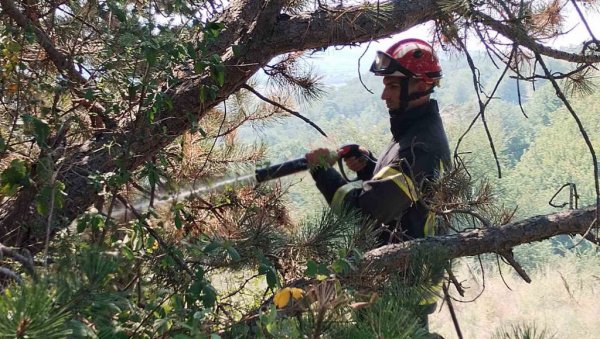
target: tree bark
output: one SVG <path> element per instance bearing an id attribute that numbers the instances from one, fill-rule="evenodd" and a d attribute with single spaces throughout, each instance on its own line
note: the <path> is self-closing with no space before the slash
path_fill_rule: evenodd
<path id="1" fill-rule="evenodd" d="M 587 233 L 595 219 L 596 206 L 578 210 L 573 210 L 544 215 L 536 216 L 512 223 L 500 226 L 474 230 L 451 235 L 418 239 L 399 244 L 395 244 L 381 247 L 368 252 L 361 263 L 360 273 L 383 271 L 392 272 L 405 269 L 410 260 L 411 253 L 418 248 L 425 248 L 436 253 L 444 253 L 446 259 L 458 258 L 468 256 L 474 256 L 486 253 L 509 253 L 513 247 L 522 244 L 545 240 L 558 235 L 583 235 Z"/>

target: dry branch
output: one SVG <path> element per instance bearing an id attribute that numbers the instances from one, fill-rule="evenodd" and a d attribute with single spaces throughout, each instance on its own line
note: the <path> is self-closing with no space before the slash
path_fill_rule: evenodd
<path id="1" fill-rule="evenodd" d="M 399 244 L 388 245 L 371 251 L 366 254 L 362 266 L 361 274 L 371 271 L 381 271 L 394 272 L 404 269 L 409 262 L 410 255 L 415 249 L 424 247 L 434 251 L 444 253 L 448 259 L 477 255 L 487 253 L 505 253 L 514 247 L 522 244 L 540 241 L 559 235 L 565 235 L 584 234 L 595 219 L 596 207 L 589 208 L 533 217 L 501 226 L 464 232 L 458 234 L 418 239 Z"/>
<path id="2" fill-rule="evenodd" d="M 297 117 L 309 124 L 325 137 L 328 135 L 316 124 L 298 112 L 290 109 L 281 104 L 274 101 L 266 97 L 257 91 L 252 87 L 246 84 L 241 87 L 253 93 L 262 100 L 291 114 L 292 115 Z"/>
<path id="3" fill-rule="evenodd" d="M 527 48 L 535 53 L 538 53 L 556 59 L 577 63 L 591 64 L 600 62 L 600 55 L 589 55 L 573 53 L 555 49 L 544 45 L 538 42 L 521 29 L 514 26 L 506 25 L 481 12 L 477 12 L 476 15 L 482 19 L 482 23 L 518 44 Z"/>

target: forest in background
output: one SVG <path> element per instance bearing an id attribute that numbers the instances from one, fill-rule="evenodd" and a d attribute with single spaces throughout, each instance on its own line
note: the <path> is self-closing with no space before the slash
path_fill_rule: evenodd
<path id="1" fill-rule="evenodd" d="M 577 127 L 547 81 L 538 81 L 534 84 L 520 84 L 521 107 L 515 79 L 506 79 L 501 84 L 486 114 L 501 167 L 502 177 L 498 178 L 498 173 L 489 142 L 480 121 L 476 122 L 456 151 L 466 163 L 469 171 L 475 178 L 488 180 L 493 183 L 499 203 L 517 208 L 516 219 L 557 211 L 548 202 L 564 183 L 575 183 L 580 198 L 579 206 L 590 205 L 594 200 L 592 161 L 583 141 L 573 137 L 579 133 Z M 330 138 L 325 138 L 300 120 L 292 118 L 265 125 L 245 127 L 239 134 L 242 140 L 264 143 L 267 147 L 266 159 L 270 163 L 276 163 L 302 156 L 311 148 L 355 143 L 366 146 L 376 155 L 390 140 L 387 110 L 379 97 L 382 89 L 381 79 L 368 73 L 362 74 L 362 81 L 346 68 L 342 76 L 336 77 L 338 69 L 318 73 L 325 79 L 335 79 L 335 83 L 324 82 L 324 90 L 327 94 L 321 99 L 303 103 L 299 111 L 323 128 Z M 465 61 L 442 54 L 444 78 L 432 97 L 438 102 L 452 152 L 456 149 L 456 143 L 478 111 L 476 97 L 473 91 L 472 74 Z M 571 98 L 592 138 L 595 146 L 600 142 L 598 134 L 591 132 L 600 130 L 599 108 L 595 104 L 596 90 L 594 86 L 588 93 L 575 93 Z M 479 70 L 484 76 L 482 82 L 490 91 L 500 72 L 482 53 L 476 57 Z M 300 210 L 312 205 L 307 199 L 309 192 L 303 197 L 292 190 L 292 202 L 297 202 Z M 340 50 L 338 63 L 356 65 L 356 58 L 345 58 Z M 559 204 L 569 200 L 568 189 L 556 198 Z M 556 62 L 552 68 L 559 72 L 564 66 Z M 317 55 L 315 63 L 323 61 Z M 321 65 L 320 70 L 330 69 Z M 308 189 L 308 185 L 298 192 Z M 340 79 L 347 79 L 343 84 Z"/>
<path id="2" fill-rule="evenodd" d="M 481 122 L 477 122 L 463 140 L 458 151 L 473 178 L 492 183 L 496 204 L 515 210 L 515 220 L 550 213 L 569 208 L 569 186 L 558 192 L 565 183 L 576 184 L 579 207 L 594 204 L 592 159 L 583 141 L 576 137 L 579 133 L 576 125 L 548 82 L 541 81 L 521 87 L 519 100 L 515 79 L 510 79 L 501 84 L 495 99 L 486 113 L 501 166 L 502 178 L 498 178 L 498 172 L 489 143 Z M 596 314 L 598 293 L 594 285 L 598 282 L 600 257 L 595 247 L 579 237 L 560 236 L 538 243 L 521 245 L 515 249 L 517 259 L 533 276 L 533 284 L 527 285 L 505 264 L 498 270 L 495 255 L 483 256 L 487 278 L 472 274 L 473 270 L 482 273 L 476 260 L 458 260 L 455 264 L 471 289 L 469 297 L 477 300 L 472 303 L 457 303 L 456 307 L 466 338 L 474 338 L 507 324 L 536 324 L 559 337 L 586 337 L 598 332 L 599 327 L 594 319 L 577 314 Z M 339 69 L 319 66 L 320 58 L 316 57 L 315 66 L 321 70 L 327 93 L 323 99 L 304 104 L 300 111 L 329 134 L 328 140 L 298 119 L 291 118 L 261 127 L 248 127 L 240 132 L 241 139 L 258 140 L 268 146 L 266 156 L 269 163 L 276 163 L 300 156 L 313 147 L 332 147 L 349 143 L 364 145 L 376 154 L 390 141 L 387 111 L 379 96 L 382 90 L 381 79 L 368 73 L 362 75 L 363 84 L 351 69 L 343 68 L 340 64 L 356 65 L 357 54 L 346 57 L 338 50 L 337 66 L 347 73 L 338 75 Z M 433 96 L 438 102 L 451 147 L 454 152 L 458 140 L 477 112 L 476 98 L 472 88 L 472 74 L 465 61 L 442 54 L 442 63 L 445 77 Z M 286 195 L 292 215 L 299 219 L 319 213 L 326 204 L 309 175 L 299 175 L 283 179 L 290 189 Z M 588 93 L 576 93 L 570 98 L 588 131 L 600 131 L 600 112 L 596 88 L 592 87 Z M 444 308 L 434 314 L 432 327 L 448 338 L 456 338 L 448 310 Z M 481 73 L 485 75 L 489 91 L 500 71 L 481 54 L 476 57 Z M 600 134 L 591 132 L 591 137 L 595 147 L 600 147 Z M 560 70 L 562 65 L 556 62 L 554 69 Z M 548 204 L 555 194 L 553 201 L 557 208 Z M 327 87 L 327 78 L 333 81 Z M 476 297 L 483 290 L 483 296 Z"/>
<path id="3" fill-rule="evenodd" d="M 583 141 L 577 137 L 579 130 L 548 82 L 542 81 L 517 88 L 514 80 L 502 84 L 486 114 L 500 162 L 502 174 L 500 178 L 487 136 L 479 120 L 461 142 L 457 151 L 473 178 L 492 183 L 496 203 L 515 210 L 516 220 L 569 208 L 570 193 L 569 186 L 558 192 L 564 184 L 575 183 L 579 208 L 594 203 L 592 159 Z M 481 273 L 476 260 L 457 260 L 460 274 L 473 289 L 469 297 L 475 298 L 482 288 L 486 292 L 473 303 L 458 303 L 459 317 L 463 319 L 463 333 L 469 338 L 484 336 L 493 328 L 506 324 L 530 323 L 537 322 L 559 337 L 584 337 L 598 332 L 595 319 L 576 315 L 595 314 L 597 306 L 585 300 L 594 300 L 599 295 L 593 286 L 600 257 L 595 249 L 579 237 L 560 236 L 540 243 L 522 245 L 515 249 L 516 257 L 535 277 L 529 287 L 506 265 L 498 272 L 494 255 L 483 256 L 488 275 L 487 282 L 468 272 L 473 269 Z M 334 56 L 328 56 L 324 65 L 317 54 L 314 64 L 324 78 L 327 95 L 322 99 L 302 105 L 301 112 L 322 128 L 330 137 L 326 138 L 300 120 L 291 118 L 264 127 L 248 128 L 239 134 L 251 140 L 256 137 L 267 146 L 266 156 L 271 164 L 301 156 L 313 146 L 335 148 L 347 143 L 364 145 L 376 154 L 389 142 L 390 136 L 387 111 L 379 96 L 382 90 L 381 79 L 365 72 L 359 80 L 354 69 L 340 65 L 356 65 L 357 52 L 344 57 L 344 51 L 336 51 Z M 466 62 L 441 53 L 444 78 L 433 96 L 438 102 L 452 151 L 478 110 L 472 82 L 472 74 Z M 292 215 L 301 220 L 327 205 L 308 174 L 283 179 L 290 186 L 287 195 Z M 570 99 L 589 132 L 595 148 L 600 147 L 600 112 L 596 86 L 587 93 L 574 94 Z M 444 307 L 434 317 L 433 328 L 450 338 L 456 338 L 448 311 Z M 478 65 L 489 91 L 500 71 L 481 54 L 477 56 Z M 337 61 L 337 67 L 328 67 L 327 59 Z M 564 66 L 556 62 L 554 69 L 559 70 Z"/>

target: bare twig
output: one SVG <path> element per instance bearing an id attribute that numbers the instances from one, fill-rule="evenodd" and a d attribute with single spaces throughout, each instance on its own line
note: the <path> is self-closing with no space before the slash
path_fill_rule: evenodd
<path id="1" fill-rule="evenodd" d="M 589 64 L 582 64 L 577 67 L 571 71 L 566 73 L 558 72 L 553 72 L 552 75 L 556 81 L 557 80 L 573 77 L 571 76 L 584 72 L 588 68 L 592 68 L 597 69 L 597 67 L 593 65 Z M 538 79 L 549 80 L 548 76 L 544 75 L 536 74 L 526 77 L 522 76 L 519 72 L 515 72 L 517 75 L 510 77 L 520 80 L 528 81 L 532 81 Z"/>
<path id="2" fill-rule="evenodd" d="M 512 291 L 512 289 L 508 284 L 504 277 L 504 275 L 502 271 L 502 267 L 500 261 L 501 256 L 500 255 L 496 255 L 496 259 L 499 272 L 499 274 L 501 278 L 502 281 L 507 288 Z M 506 262 L 505 260 L 502 261 Z"/>
<path id="3" fill-rule="evenodd" d="M 477 118 L 481 117 L 482 122 L 497 166 L 498 173 L 498 177 L 502 178 L 501 168 L 495 146 L 485 116 L 485 110 L 493 98 L 502 80 L 506 74 L 510 66 L 510 63 L 515 54 L 517 47 L 515 44 L 513 47 L 510 56 L 506 62 L 506 66 L 497 81 L 492 91 L 484 103 L 482 100 L 480 93 L 480 89 L 481 85 L 474 62 L 463 41 L 461 40 L 457 40 L 459 45 L 465 54 L 473 76 L 473 84 L 478 100 L 479 108 L 479 112 L 468 128 L 459 139 L 455 149 L 455 155 L 462 140 L 472 127 Z"/>
<path id="4" fill-rule="evenodd" d="M 556 92 L 556 94 L 561 100 L 574 119 L 590 153 L 592 158 L 592 164 L 594 171 L 594 181 L 596 197 L 596 219 L 594 223 L 593 221 L 588 229 L 589 231 L 600 218 L 600 177 L 598 165 L 598 160 L 592 143 L 581 120 L 562 91 L 556 80 L 551 73 L 542 58 L 539 52 L 535 52 L 535 56 L 537 61 L 540 65 L 551 82 Z"/>
<path id="5" fill-rule="evenodd" d="M 360 64 L 362 59 L 369 49 L 370 46 L 372 41 L 369 41 L 364 51 L 359 58 L 357 64 L 357 71 L 359 79 L 362 85 L 369 93 L 374 94 L 373 91 L 370 90 L 363 81 L 361 72 L 360 68 Z"/>
<path id="6" fill-rule="evenodd" d="M 463 339 L 463 337 L 458 321 L 454 308 L 452 304 L 452 301 L 449 295 L 448 288 L 448 286 L 444 283 L 442 286 L 445 300 L 448 306 L 453 322 L 457 335 L 459 339 Z"/>
<path id="7" fill-rule="evenodd" d="M 219 298 L 221 299 L 219 300 L 225 300 L 231 297 L 232 297 L 242 291 L 249 282 L 256 278 L 260 276 L 262 274 L 254 274 L 245 280 L 239 287 L 239 288 L 233 291 L 227 295 Z"/>
<path id="8" fill-rule="evenodd" d="M 575 8 L 580 18 L 587 30 L 591 37 L 593 41 L 597 41 L 597 40 L 590 27 L 589 24 L 586 19 L 581 10 L 577 4 L 578 3 L 574 0 L 571 0 L 571 2 Z"/>
<path id="9" fill-rule="evenodd" d="M 600 246 L 600 239 L 591 233 L 587 233 L 584 237 L 584 238 L 593 243 Z"/>
<path id="10" fill-rule="evenodd" d="M 461 300 L 456 298 L 449 295 L 447 296 L 450 298 L 455 301 L 462 303 L 470 303 L 476 301 L 484 292 L 486 288 L 485 283 L 485 271 L 481 257 L 481 255 L 477 256 L 479 264 L 479 265 L 481 269 L 482 283 L 482 288 L 481 290 L 476 296 L 469 300 Z M 472 277 L 476 275 L 471 271 Z M 467 265 L 467 268 L 468 266 L 470 271 L 470 267 Z"/>
<path id="11" fill-rule="evenodd" d="M 150 234 L 159 244 L 166 252 L 170 256 L 172 257 L 179 267 L 192 277 L 194 277 L 194 273 L 192 271 L 181 258 L 174 253 L 173 252 L 170 247 L 148 223 L 144 219 L 141 215 L 125 198 L 120 195 L 117 195 L 117 199 L 125 206 L 132 211 L 132 212 L 138 219 Z"/>
<path id="12" fill-rule="evenodd" d="M 452 272 L 451 268 L 447 267 L 446 270 L 448 277 L 450 281 L 455 287 L 457 291 L 460 295 L 462 297 L 464 297 L 465 292 L 461 284 L 457 279 L 453 272 Z"/>
<path id="13" fill-rule="evenodd" d="M 520 88 L 520 82 L 518 78 L 516 80 L 517 93 L 518 99 L 518 103 L 521 111 L 525 118 L 529 118 L 528 117 L 524 110 L 522 102 L 522 96 Z"/>
<path id="14" fill-rule="evenodd" d="M 511 250 L 508 251 L 498 253 L 502 256 L 502 257 L 506 259 L 509 264 L 513 267 L 522 279 L 528 283 L 531 283 L 531 279 L 522 267 L 515 259 Z"/>
<path id="15" fill-rule="evenodd" d="M 487 219 L 482 216 L 478 213 L 474 211 L 470 210 L 462 209 L 453 209 L 449 210 L 437 211 L 435 212 L 443 215 L 454 214 L 467 214 L 473 216 L 483 224 L 485 228 L 491 228 L 492 226 L 491 222 Z"/>
<path id="16" fill-rule="evenodd" d="M 316 129 L 321 134 L 327 138 L 327 135 L 321 128 L 309 119 L 305 117 L 298 112 L 292 110 L 264 96 L 257 91 L 252 87 L 247 84 L 243 84 L 241 87 L 253 93 L 262 100 L 287 112 L 299 118 L 307 123 Z"/>

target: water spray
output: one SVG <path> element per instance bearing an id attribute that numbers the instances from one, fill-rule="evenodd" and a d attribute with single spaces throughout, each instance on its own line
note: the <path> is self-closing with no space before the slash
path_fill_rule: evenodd
<path id="1" fill-rule="evenodd" d="M 218 192 L 233 186 L 245 186 L 254 185 L 286 176 L 308 170 L 309 167 L 306 158 L 302 157 L 256 170 L 252 173 L 219 179 L 202 185 L 195 185 L 171 195 L 163 196 L 156 196 L 154 203 L 155 207 L 166 204 L 189 199 L 194 196 L 199 196 L 213 192 Z M 337 150 L 333 156 L 337 159 L 341 174 L 348 181 L 356 181 L 347 178 L 343 168 L 342 159 L 352 157 L 359 157 L 364 156 L 359 150 L 359 146 L 355 144 L 350 144 L 344 146 Z M 128 206 L 122 206 L 112 211 L 111 216 L 117 219 L 122 219 L 126 215 L 128 210 L 143 211 L 147 209 L 149 204 L 148 198 Z"/>

